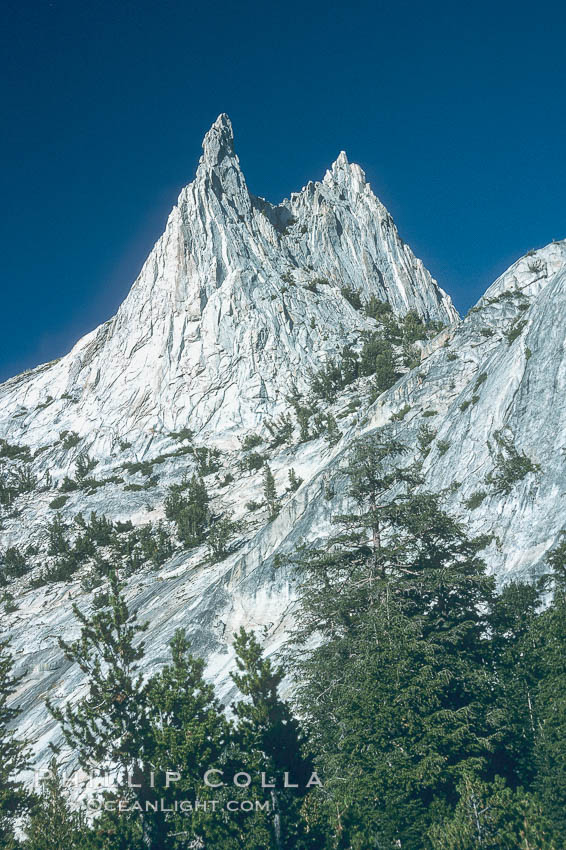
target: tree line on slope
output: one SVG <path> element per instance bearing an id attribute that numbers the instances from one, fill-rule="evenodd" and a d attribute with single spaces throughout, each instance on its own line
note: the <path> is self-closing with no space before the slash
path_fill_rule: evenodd
<path id="1" fill-rule="evenodd" d="M 75 609 L 82 633 L 74 643 L 61 643 L 67 657 L 80 666 L 88 682 L 88 695 L 64 708 L 49 706 L 79 764 L 107 760 L 120 767 L 120 787 L 106 798 L 127 800 L 133 811 L 103 813 L 91 823 L 72 808 L 55 769 L 41 793 L 30 794 L 14 777 L 26 762 L 25 746 L 7 730 L 17 713 L 6 702 L 15 685 L 7 646 L 0 667 L 0 847 L 30 850 L 181 848 L 315 850 L 473 850 L 558 850 L 566 845 L 566 537 L 548 556 L 548 573 L 532 583 L 512 582 L 498 592 L 480 556 L 487 538 L 469 538 L 460 524 L 443 510 L 438 496 L 417 491 L 419 468 L 405 463 L 404 444 L 378 436 L 354 444 L 345 469 L 353 510 L 335 518 L 335 534 L 322 548 L 301 548 L 293 558 L 301 588 L 295 626 L 283 665 L 296 682 L 292 707 L 278 696 L 284 670 L 264 657 L 257 637 L 242 631 L 234 638 L 238 670 L 232 677 L 241 695 L 227 718 L 184 634 L 178 631 L 171 644 L 171 661 L 159 672 L 144 678 L 143 626 L 128 609 L 116 571 L 111 569 L 90 615 Z M 208 768 L 251 775 L 249 787 L 208 788 L 202 777 Z M 218 800 L 217 811 L 174 812 L 174 802 Z M 228 813 L 224 804 L 251 800 L 270 807 Z M 146 802 L 161 797 L 172 811 L 145 813 Z M 164 770 L 178 770 L 183 779 L 166 788 Z M 18 816 L 23 819 L 23 837 L 13 833 Z M 147 785 L 148 766 L 155 772 L 154 788 Z M 298 788 L 284 788 L 284 772 Z M 140 780 L 127 784 L 127 773 Z"/>
<path id="2" fill-rule="evenodd" d="M 194 474 L 182 484 L 170 485 L 164 504 L 165 517 L 175 523 L 175 537 L 163 522 L 148 523 L 134 528 L 131 522 L 112 521 L 92 511 L 88 520 L 79 512 L 69 524 L 58 512 L 47 525 L 47 555 L 54 560 L 30 578 L 30 587 L 36 588 L 50 582 L 70 581 L 83 568 L 81 587 L 87 593 L 102 585 L 110 562 L 127 577 L 143 567 L 158 569 L 180 548 L 189 550 L 206 543 L 208 561 L 217 562 L 227 557 L 234 545 L 234 535 L 246 525 L 233 521 L 231 512 L 214 513 L 210 506 L 210 494 L 203 479 Z M 24 551 L 13 546 L 0 553 L 0 591 L 9 586 L 12 580 L 29 575 L 40 550 L 36 546 L 28 545 Z M 278 495 L 273 474 L 266 459 L 262 457 L 264 503 L 249 503 L 249 509 L 267 508 L 267 521 L 274 520 L 280 511 L 282 497 Z M 302 481 L 291 468 L 288 472 L 289 484 L 283 496 L 298 489 Z M 8 589 L 0 596 L 6 611 L 18 610 L 12 595 Z"/>

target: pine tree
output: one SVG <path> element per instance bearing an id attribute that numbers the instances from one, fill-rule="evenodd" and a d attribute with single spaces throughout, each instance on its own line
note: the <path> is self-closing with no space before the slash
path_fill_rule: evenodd
<path id="1" fill-rule="evenodd" d="M 360 371 L 359 357 L 355 351 L 348 345 L 343 347 L 341 358 L 342 384 L 346 386 L 353 382 L 359 377 Z"/>
<path id="2" fill-rule="evenodd" d="M 182 630 L 177 630 L 171 642 L 171 663 L 149 679 L 146 689 L 149 732 L 140 740 L 140 759 L 155 772 L 154 786 L 149 794 L 156 799 L 163 799 L 167 807 L 173 807 L 175 799 L 204 801 L 218 798 L 218 790 L 204 785 L 203 778 L 206 772 L 223 764 L 225 753 L 230 744 L 232 728 L 214 694 L 214 687 L 203 680 L 204 661 L 190 654 L 190 646 Z M 153 813 L 149 826 L 152 848 L 164 848 L 177 846 L 174 837 L 178 833 L 184 835 L 183 847 L 202 840 L 204 846 L 224 847 L 223 841 L 229 839 L 233 829 L 202 810 L 194 813 L 158 815 Z M 180 778 L 167 787 L 166 771 L 177 771 Z"/>
<path id="3" fill-rule="evenodd" d="M 426 328 L 422 320 L 415 310 L 411 310 L 404 315 L 402 325 L 404 338 L 408 343 L 412 343 L 418 340 L 426 339 Z"/>
<path id="4" fill-rule="evenodd" d="M 53 555 L 63 555 L 67 553 L 70 547 L 66 535 L 66 527 L 63 522 L 60 514 L 56 514 L 54 520 L 48 525 L 49 543 L 48 554 Z"/>
<path id="5" fill-rule="evenodd" d="M 211 559 L 215 562 L 220 561 L 228 555 L 229 551 L 229 543 L 237 529 L 237 525 L 232 519 L 230 514 L 226 514 L 215 521 L 211 526 L 208 535 L 207 542 L 209 549 Z"/>
<path id="6" fill-rule="evenodd" d="M 547 559 L 552 571 L 541 581 L 543 589 L 552 591 L 552 602 L 548 609 L 542 613 L 535 625 L 540 651 L 540 676 L 535 696 L 535 711 L 537 723 L 535 746 L 535 760 L 537 771 L 535 786 L 543 802 L 545 809 L 559 835 L 566 836 L 566 533 L 562 532 L 562 540 Z"/>
<path id="7" fill-rule="evenodd" d="M 333 819 L 340 846 L 417 846 L 440 810 L 455 803 L 458 783 L 469 772 L 491 779 L 502 761 L 510 733 L 504 716 L 492 708 L 500 690 L 487 643 L 487 617 L 493 596 L 493 582 L 478 555 L 486 539 L 468 540 L 461 526 L 442 511 L 437 496 L 407 490 L 417 479 L 414 470 L 398 466 L 404 452 L 400 444 L 379 438 L 354 446 L 349 459 L 350 492 L 358 511 L 335 518 L 341 529 L 324 550 L 300 553 L 304 589 L 296 633 L 295 671 L 300 715 L 304 717 L 332 805 L 327 813 Z M 310 648 L 315 637 L 320 646 Z"/>
<path id="8" fill-rule="evenodd" d="M 29 766 L 29 753 L 26 742 L 18 739 L 8 727 L 18 714 L 18 710 L 7 705 L 20 680 L 13 675 L 13 661 L 7 642 L 1 642 L 0 647 L 0 847 L 6 850 L 16 846 L 14 831 L 14 823 L 25 811 L 30 802 L 30 797 L 20 782 L 16 780 L 16 775 Z"/>
<path id="9" fill-rule="evenodd" d="M 300 850 L 315 846 L 308 835 L 301 814 L 301 803 L 307 792 L 307 786 L 313 771 L 311 760 L 303 756 L 304 736 L 298 722 L 293 716 L 289 705 L 280 698 L 278 691 L 285 673 L 281 667 L 274 668 L 269 660 L 263 656 L 261 645 L 253 634 L 241 628 L 234 641 L 238 673 L 231 674 L 233 681 L 246 699 L 233 704 L 232 708 L 237 719 L 237 736 L 247 764 L 253 763 L 255 770 L 265 774 L 267 781 L 276 787 L 266 792 L 272 800 L 271 821 L 273 846 L 279 850 Z M 282 788 L 281 783 L 286 775 L 289 785 L 297 785 L 297 788 Z"/>
<path id="10" fill-rule="evenodd" d="M 288 489 L 292 492 L 295 492 L 300 486 L 303 481 L 303 479 L 297 476 L 297 475 L 293 467 L 288 471 L 289 485 Z"/>
<path id="11" fill-rule="evenodd" d="M 377 355 L 375 363 L 375 387 L 378 394 L 384 392 L 392 386 L 399 379 L 399 374 L 396 368 L 394 353 L 392 349 L 387 349 Z"/>
<path id="12" fill-rule="evenodd" d="M 330 358 L 319 371 L 311 374 L 310 389 L 312 395 L 316 398 L 322 399 L 329 403 L 333 403 L 336 399 L 338 393 L 345 385 L 340 362 Z"/>
<path id="13" fill-rule="evenodd" d="M 98 461 L 92 459 L 85 451 L 79 455 L 75 464 L 77 482 L 84 482 L 90 472 L 98 465 Z"/>
<path id="14" fill-rule="evenodd" d="M 360 356 L 360 374 L 368 376 L 374 375 L 377 393 L 381 393 L 393 385 L 399 376 L 395 364 L 395 353 L 391 342 L 378 333 L 367 335 Z"/>
<path id="15" fill-rule="evenodd" d="M 336 420 L 332 413 L 326 414 L 324 423 L 325 431 L 324 437 L 330 446 L 334 446 L 341 438 L 342 434 L 338 427 Z"/>
<path id="16" fill-rule="evenodd" d="M 480 847 L 489 850 L 557 850 L 562 845 L 558 843 L 540 802 L 536 797 L 519 789 L 515 792 L 507 786 L 499 776 L 491 783 L 486 783 L 466 775 L 459 788 L 460 797 L 452 817 L 433 825 L 429 832 L 433 850 L 475 850 Z"/>
<path id="17" fill-rule="evenodd" d="M 28 570 L 28 566 L 24 554 L 15 547 L 9 547 L 3 555 L 4 567 L 5 575 L 9 577 L 16 578 L 25 575 Z"/>
<path id="18" fill-rule="evenodd" d="M 385 321 L 392 313 L 391 305 L 386 301 L 380 301 L 375 295 L 371 295 L 365 306 L 365 311 L 368 316 L 380 322 Z"/>
<path id="19" fill-rule="evenodd" d="M 72 809 L 54 758 L 50 764 L 48 773 L 43 777 L 41 793 L 32 807 L 29 822 L 26 827 L 26 840 L 24 844 L 25 850 L 80 850 L 84 845 L 84 838 L 88 828 L 80 813 Z"/>
<path id="20" fill-rule="evenodd" d="M 82 613 L 75 604 L 73 611 L 82 628 L 80 638 L 69 644 L 61 638 L 59 642 L 67 659 L 76 664 L 88 678 L 88 694 L 75 703 L 67 703 L 64 709 L 56 707 L 48 700 L 47 705 L 52 715 L 60 724 L 66 742 L 76 755 L 80 765 L 88 773 L 94 765 L 118 768 L 120 792 L 125 799 L 135 798 L 136 792 L 128 787 L 128 778 L 141 770 L 140 754 L 148 729 L 146 701 L 141 664 L 144 654 L 144 642 L 135 642 L 148 627 L 138 623 L 136 615 L 130 615 L 116 571 L 110 570 L 108 576 L 108 589 L 95 596 L 92 614 Z M 131 830 L 126 816 L 117 818 L 104 818 L 100 827 L 110 822 L 112 831 L 118 836 L 123 829 Z M 146 818 L 140 825 L 146 837 L 149 827 Z"/>
<path id="21" fill-rule="evenodd" d="M 512 776 L 506 776 L 513 785 L 518 784 L 531 789 L 535 772 L 534 749 L 537 732 L 540 726 L 536 696 L 542 673 L 542 660 L 545 648 L 544 635 L 539 623 L 541 602 L 540 594 L 535 585 L 514 581 L 506 585 L 494 599 L 490 616 L 491 648 L 502 689 L 502 706 L 508 723 L 513 730 L 513 735 L 499 772 L 505 775 L 505 767 L 511 761 L 518 766 L 518 776 L 515 783 Z"/>
<path id="22" fill-rule="evenodd" d="M 206 486 L 201 478 L 193 475 L 187 487 L 187 495 L 183 497 L 180 486 L 172 487 L 169 495 L 165 501 L 165 513 L 167 518 L 175 521 L 179 538 L 187 547 L 198 546 L 205 540 L 207 530 L 210 522 L 209 497 Z"/>
<path id="23" fill-rule="evenodd" d="M 144 657 L 144 642 L 139 640 L 148 625 L 138 623 L 136 614 L 130 614 L 116 570 L 110 569 L 107 574 L 108 588 L 94 597 L 92 614 L 86 615 L 74 604 L 73 611 L 81 626 L 81 637 L 72 644 L 60 639 L 59 643 L 67 659 L 78 665 L 82 673 L 88 677 L 88 694 L 75 703 L 67 703 L 64 709 L 57 708 L 47 699 L 47 707 L 60 725 L 66 742 L 78 758 L 79 765 L 88 773 L 96 766 L 104 766 L 117 772 L 117 790 L 106 794 L 112 799 L 124 799 L 133 807 L 129 813 L 104 813 L 96 822 L 96 827 L 89 839 L 96 850 L 159 850 L 161 838 L 155 840 L 156 820 L 144 810 L 148 794 L 147 784 L 144 779 L 137 788 L 130 785 L 144 776 L 143 751 L 151 731 L 148 716 L 147 698 L 141 663 Z"/>
<path id="24" fill-rule="evenodd" d="M 310 438 L 309 422 L 312 414 L 309 408 L 305 407 L 300 407 L 297 411 L 297 419 L 299 426 L 299 442 L 308 442 Z"/>
<path id="25" fill-rule="evenodd" d="M 49 705 L 51 712 L 60 723 L 67 743 L 77 755 L 80 765 L 88 772 L 94 764 L 119 769 L 117 789 L 104 794 L 110 802 L 125 801 L 128 811 L 103 813 L 83 837 L 81 845 L 90 850 L 169 850 L 189 846 L 215 847 L 219 850 L 238 850 L 244 846 L 254 850 L 265 850 L 270 831 L 262 825 L 267 816 L 236 812 L 230 817 L 222 817 L 221 803 L 243 796 L 247 789 L 234 789 L 229 778 L 241 769 L 245 755 L 233 740 L 232 725 L 227 721 L 210 685 L 203 678 L 204 662 L 192 656 L 184 633 L 177 631 L 171 643 L 172 662 L 144 683 L 141 672 L 144 648 L 137 640 L 145 629 L 130 614 L 114 570 L 110 572 L 108 590 L 99 596 L 90 618 L 75 607 L 75 615 L 82 626 L 80 639 L 71 644 L 60 641 L 68 659 L 78 664 L 88 679 L 88 695 L 62 710 Z M 211 788 L 203 780 L 207 770 L 219 768 L 226 773 L 226 787 Z M 175 810 L 176 802 L 199 801 L 200 808 L 191 813 Z M 212 815 L 201 806 L 212 798 L 220 802 L 217 815 Z M 37 809 L 37 824 L 51 816 L 44 805 Z M 168 784 L 167 771 L 180 774 Z"/>
<path id="26" fill-rule="evenodd" d="M 264 472 L 264 496 L 268 509 L 269 520 L 272 521 L 278 516 L 280 509 L 276 488 L 275 479 L 268 464 L 266 462 Z"/>

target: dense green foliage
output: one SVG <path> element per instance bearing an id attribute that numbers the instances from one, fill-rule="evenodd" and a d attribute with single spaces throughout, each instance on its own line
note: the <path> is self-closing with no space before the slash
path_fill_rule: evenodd
<path id="1" fill-rule="evenodd" d="M 170 493 L 165 502 L 165 514 L 167 518 L 175 522 L 178 537 L 187 547 L 196 546 L 203 542 L 210 523 L 209 498 L 208 493 L 203 481 L 194 474 L 186 486 L 174 485 L 170 488 Z"/>
<path id="2" fill-rule="evenodd" d="M 276 488 L 275 480 L 272 472 L 269 466 L 265 463 L 263 483 L 264 497 L 268 510 L 269 521 L 271 521 L 276 518 L 280 510 L 280 506 Z"/>
<path id="3" fill-rule="evenodd" d="M 464 501 L 465 507 L 469 510 L 474 510 L 478 508 L 483 502 L 487 495 L 487 493 L 483 490 L 477 490 L 472 493 L 468 499 Z"/>
<path id="4" fill-rule="evenodd" d="M 28 446 L 22 446 L 10 443 L 4 439 L 0 439 L 0 459 L 6 458 L 7 459 L 24 459 L 22 460 L 30 459 L 30 450 Z"/>
<path id="5" fill-rule="evenodd" d="M 89 581 L 93 585 L 84 589 L 92 589 L 100 583 L 106 572 L 105 554 L 122 567 L 129 575 L 148 562 L 157 569 L 172 555 L 173 547 L 169 534 L 160 522 L 154 526 L 150 524 L 134 528 L 131 522 L 112 522 L 105 516 L 92 511 L 88 522 L 79 512 L 71 524 L 65 523 L 59 513 L 48 526 L 48 554 L 55 557 L 55 561 L 33 580 L 32 584 L 38 586 L 47 582 L 68 580 L 83 566 L 91 564 L 93 568 Z"/>
<path id="6" fill-rule="evenodd" d="M 530 473 L 538 472 L 539 467 L 523 452 L 518 452 L 511 439 L 500 432 L 495 432 L 495 439 L 497 450 L 494 460 L 494 469 L 486 477 L 486 482 L 491 485 L 494 493 L 506 495 L 511 492 L 514 485 L 523 479 Z"/>
<path id="7" fill-rule="evenodd" d="M 252 472 L 262 468 L 265 461 L 265 456 L 257 452 L 251 451 L 245 454 L 241 462 L 241 466 L 242 470 Z"/>
<path id="8" fill-rule="evenodd" d="M 487 539 L 468 540 L 461 526 L 442 511 L 437 495 L 411 492 L 417 471 L 402 466 L 404 448 L 398 443 L 374 440 L 358 445 L 352 452 L 348 472 L 357 511 L 336 518 L 337 534 L 323 550 L 305 550 L 297 561 L 305 584 L 294 648 L 298 710 L 309 732 L 316 766 L 325 783 L 321 817 L 333 824 L 328 848 L 434 848 L 439 850 L 477 848 L 560 848 L 566 833 L 566 719 L 564 643 L 565 637 L 566 542 L 551 555 L 553 604 L 542 612 L 540 590 L 531 585 L 511 585 L 498 595 L 479 555 Z"/>
<path id="9" fill-rule="evenodd" d="M 11 444 L 4 440 L 0 440 L 0 507 L 10 507 L 20 494 L 33 492 L 37 487 L 38 481 L 31 468 L 30 463 L 32 459 L 29 447 Z"/>
<path id="10" fill-rule="evenodd" d="M 56 760 L 52 759 L 48 772 L 41 778 L 41 791 L 32 804 L 26 834 L 25 850 L 45 850 L 48 846 L 58 850 L 81 850 L 83 837 L 86 828 L 84 812 L 72 809 Z"/>
<path id="11" fill-rule="evenodd" d="M 437 322 L 424 323 L 415 311 L 410 311 L 399 321 L 392 312 L 390 305 L 372 298 L 365 308 L 367 315 L 379 322 L 379 330 L 361 333 L 361 345 L 358 351 L 345 345 L 339 358 L 328 360 L 321 369 L 311 374 L 310 392 L 313 398 L 331 403 L 335 401 L 339 392 L 359 378 L 372 376 L 374 380 L 374 392 L 380 394 L 393 385 L 401 375 L 400 367 L 413 368 L 420 363 L 420 350 L 413 343 L 434 336 L 443 326 Z M 359 296 L 343 289 L 342 294 L 358 309 Z"/>
<path id="12" fill-rule="evenodd" d="M 289 486 L 288 488 L 291 492 L 295 492 L 300 486 L 303 481 L 303 479 L 298 476 L 293 468 L 291 468 L 288 473 L 289 482 Z"/>
<path id="13" fill-rule="evenodd" d="M 23 576 L 27 573 L 29 568 L 27 563 L 26 556 L 17 547 L 9 547 L 2 555 L 0 552 L 0 587 L 5 585 L 9 579 L 18 578 Z"/>
<path id="14" fill-rule="evenodd" d="M 59 434 L 60 441 L 64 449 L 68 450 L 76 446 L 80 441 L 80 436 L 76 432 L 72 431 L 64 431 Z"/>
<path id="15" fill-rule="evenodd" d="M 213 562 L 222 560 L 229 554 L 230 548 L 230 542 L 237 530 L 238 526 L 232 519 L 230 514 L 224 514 L 213 521 L 210 527 L 207 537 L 207 541 L 210 557 Z"/>
<path id="16" fill-rule="evenodd" d="M 218 471 L 221 467 L 221 453 L 219 449 L 202 446 L 194 449 L 194 458 L 196 462 L 198 474 L 202 477 L 206 476 Z"/>
<path id="17" fill-rule="evenodd" d="M 362 310 L 362 303 L 360 293 L 348 287 L 342 287 L 341 292 L 342 296 L 349 302 L 354 309 L 358 310 Z"/>
<path id="18" fill-rule="evenodd" d="M 237 742 L 248 769 L 266 775 L 275 786 L 275 778 L 288 774 L 294 787 L 283 789 L 276 787 L 268 792 L 275 816 L 275 845 L 286 850 L 299 850 L 316 846 L 302 817 L 301 806 L 312 771 L 310 759 L 303 754 L 303 733 L 299 723 L 293 716 L 289 706 L 277 694 L 285 673 L 281 667 L 274 668 L 269 660 L 263 657 L 261 645 L 253 634 L 242 629 L 235 637 L 234 645 L 237 657 L 237 673 L 232 674 L 232 679 L 245 699 L 231 705 L 237 720 Z"/>
<path id="19" fill-rule="evenodd" d="M 262 444 L 263 440 L 260 436 L 254 433 L 248 433 L 242 441 L 242 448 L 244 451 L 248 451 Z"/>

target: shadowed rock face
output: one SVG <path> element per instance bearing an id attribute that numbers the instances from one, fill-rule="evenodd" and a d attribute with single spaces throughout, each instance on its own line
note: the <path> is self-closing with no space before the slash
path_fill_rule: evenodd
<path id="1" fill-rule="evenodd" d="M 166 661 L 168 643 L 176 627 L 185 626 L 196 651 L 207 657 L 209 674 L 227 699 L 230 693 L 231 637 L 240 625 L 266 627 L 268 651 L 281 647 L 293 616 L 296 575 L 275 557 L 292 552 L 301 541 L 323 540 L 332 530 L 332 516 L 347 507 L 347 482 L 341 468 L 353 440 L 381 429 L 407 443 L 414 458 L 419 454 L 419 430 L 425 425 L 436 433 L 423 460 L 424 487 L 444 494 L 446 509 L 460 516 L 471 532 L 495 535 L 485 554 L 489 568 L 502 578 L 537 572 L 563 525 L 566 371 L 564 348 L 566 305 L 566 243 L 554 243 L 518 261 L 498 280 L 462 322 L 449 300 L 399 236 L 389 214 L 373 194 L 360 168 L 341 154 L 320 182 L 310 184 L 277 206 L 250 195 L 236 157 L 230 120 L 221 114 L 206 136 L 195 181 L 183 190 L 156 245 L 116 316 L 78 342 L 66 357 L 19 376 L 0 386 L 0 438 L 30 447 L 33 457 L 28 465 L 39 485 L 2 512 L 1 549 L 34 545 L 32 578 L 50 562 L 45 536 L 56 485 L 73 472 L 81 452 L 98 461 L 94 474 L 107 485 L 72 491 L 60 514 L 71 525 L 74 515 L 93 511 L 137 526 L 163 519 L 167 486 L 193 474 L 195 459 L 172 432 L 190 427 L 196 444 L 222 449 L 222 469 L 206 477 L 215 513 L 232 512 L 239 528 L 231 555 L 218 565 L 208 562 L 205 548 L 176 552 L 159 571 L 146 566 L 126 580 L 129 603 L 151 625 L 146 638 L 148 671 Z M 441 320 L 448 326 L 433 340 L 421 344 L 423 361 L 372 402 L 367 378 L 347 387 L 330 407 L 343 435 L 332 448 L 322 436 L 300 443 L 297 426 L 288 445 L 270 448 L 267 424 L 283 414 L 294 415 L 288 397 L 293 388 L 308 389 L 308 372 L 378 326 L 344 297 L 343 288 L 388 301 L 398 316 L 414 309 L 422 318 Z M 16 701 L 24 708 L 19 727 L 33 739 L 40 765 L 49 759 L 48 742 L 59 738 L 42 702 L 46 694 L 61 702 L 79 695 L 84 687 L 81 673 L 62 659 L 56 637 L 76 635 L 72 601 L 88 609 L 93 595 L 81 589 L 82 570 L 71 581 L 30 589 L 28 575 L 11 583 L 18 608 L 1 619 L 24 678 Z M 261 471 L 241 472 L 241 438 L 252 431 L 260 436 L 282 500 L 281 514 L 270 524 L 263 509 L 252 511 L 245 504 L 263 501 Z M 530 457 L 535 469 L 502 494 L 484 480 L 494 469 L 503 438 Z M 123 471 L 123 463 L 152 460 L 156 481 Z M 295 493 L 285 492 L 291 467 L 304 481 Z M 473 510 L 464 503 L 480 491 L 486 495 Z M 66 430 L 79 436 L 67 448 L 59 435 Z M 4 460 L 2 474 L 10 474 L 18 461 Z M 228 472 L 235 480 L 222 486 Z"/>

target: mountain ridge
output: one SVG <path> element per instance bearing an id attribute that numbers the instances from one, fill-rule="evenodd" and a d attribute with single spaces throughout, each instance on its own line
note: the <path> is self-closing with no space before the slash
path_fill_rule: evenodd
<path id="1" fill-rule="evenodd" d="M 199 379 L 205 360 L 208 374 L 215 372 L 217 405 L 221 403 L 225 366 L 221 361 L 225 352 L 233 362 L 236 349 L 254 369 L 240 368 L 238 393 L 249 386 L 252 405 L 264 391 L 270 403 L 290 389 L 285 379 L 280 387 L 276 374 L 280 365 L 255 352 L 258 334 L 238 339 L 237 318 L 253 309 L 266 334 L 283 338 L 287 363 L 301 362 L 300 372 L 338 349 L 333 340 L 324 340 L 320 328 L 338 310 L 345 315 L 341 345 L 364 324 L 340 294 L 340 288 L 350 286 L 366 299 L 372 294 L 391 302 L 396 313 L 414 309 L 425 318 L 456 320 L 457 315 L 449 300 L 399 238 L 389 215 L 372 193 L 359 166 L 350 166 L 342 153 L 320 183 L 310 183 L 286 203 L 274 206 L 249 194 L 233 145 L 233 133 L 228 117 L 221 114 L 206 136 L 195 180 L 182 190 L 162 235 L 153 248 L 131 290 L 114 317 L 83 337 L 63 359 L 0 385 L 5 408 L 10 402 L 9 388 L 14 380 L 28 384 L 38 377 L 38 388 L 27 387 L 27 393 L 40 406 L 49 396 L 47 383 L 58 385 L 60 395 L 89 393 L 87 419 L 109 422 L 108 406 L 119 393 L 125 402 L 119 405 L 120 430 L 134 430 L 138 418 L 144 428 L 159 426 L 160 419 L 167 419 L 166 428 L 182 427 L 196 411 L 176 406 L 174 389 L 159 402 L 159 385 L 166 381 L 182 386 Z M 328 279 L 330 299 L 324 290 L 307 298 L 303 289 L 315 277 Z M 361 212 L 347 215 L 346 203 L 336 199 L 343 192 L 360 203 Z M 290 274 L 296 293 L 280 280 Z M 206 409 L 199 417 L 201 428 L 210 416 Z M 383 238 L 371 216 L 377 211 Z M 68 428 L 85 430 L 70 417 Z M 336 214 L 336 204 L 342 203 L 342 224 Z M 155 408 L 153 419 L 144 408 L 152 403 Z M 115 363 L 121 363 L 117 375 L 111 371 Z M 277 305 L 261 303 L 277 297 Z M 355 252 L 362 254 L 362 263 L 357 263 Z M 150 401 L 144 397 L 149 383 Z M 206 392 L 201 382 L 197 393 Z M 92 402 L 99 398 L 99 411 Z"/>
<path id="2" fill-rule="evenodd" d="M 48 692 L 60 704 L 84 689 L 82 674 L 63 659 L 56 637 L 76 635 L 72 601 L 88 609 L 98 588 L 97 559 L 113 561 L 123 570 L 129 604 L 149 624 L 149 668 L 163 665 L 174 628 L 183 625 L 225 700 L 230 699 L 231 635 L 242 625 L 264 631 L 269 655 L 283 646 L 293 616 L 296 576 L 285 559 L 302 544 L 323 543 L 331 533 L 333 517 L 349 508 L 343 465 L 355 441 L 383 433 L 407 445 L 407 462 L 420 465 L 424 489 L 441 494 L 445 507 L 473 533 L 490 536 L 483 557 L 500 580 L 538 574 L 562 527 L 566 414 L 565 391 L 566 241 L 553 243 L 516 261 L 491 287 L 462 321 L 450 301 L 399 237 L 390 216 L 371 191 L 360 168 L 341 153 L 321 182 L 310 183 L 277 206 L 249 194 L 237 160 L 229 118 L 221 114 L 207 135 L 195 180 L 181 192 L 166 227 L 116 316 L 78 341 L 68 356 L 0 384 L 1 561 L 6 572 L 9 548 L 17 549 L 27 566 L 8 585 L 16 606 L 2 618 L 23 680 L 16 699 L 23 709 L 19 727 L 32 738 L 39 765 L 49 761 L 48 743 L 59 737 L 42 701 Z M 211 521 L 227 518 L 235 525 L 224 557 L 212 558 L 206 541 L 184 546 L 166 500 L 185 491 L 193 474 L 201 476 L 209 492 Z M 91 512 L 113 524 L 108 540 L 64 570 L 66 555 L 54 551 L 53 526 L 60 523 L 58 545 L 73 553 Z M 366 353 L 376 361 L 386 350 L 393 373 L 383 385 L 361 365 Z M 274 475 L 279 511 L 275 518 L 266 512 L 263 478 L 267 465 Z M 313 374 L 339 372 L 327 396 L 313 394 Z M 506 478 L 510 458 L 515 460 L 513 476 Z M 356 361 L 358 373 L 343 377 Z"/>

